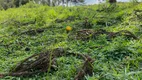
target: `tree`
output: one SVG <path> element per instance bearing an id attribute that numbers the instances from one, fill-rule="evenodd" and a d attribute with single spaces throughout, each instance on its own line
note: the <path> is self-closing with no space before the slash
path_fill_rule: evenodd
<path id="1" fill-rule="evenodd" d="M 47 5 L 52 6 L 64 5 L 65 3 L 68 7 L 69 3 L 75 3 L 84 2 L 84 0 L 33 0 L 34 2 L 35 3 Z"/>
<path id="2" fill-rule="evenodd" d="M 15 6 L 13 3 L 13 0 L 0 0 L 0 8 L 5 10 L 9 8 L 11 8 Z"/>
<path id="3" fill-rule="evenodd" d="M 114 0 L 109 0 L 109 3 L 116 3 L 118 1 Z"/>
<path id="4" fill-rule="evenodd" d="M 14 0 L 14 3 L 16 7 L 18 7 L 25 4 L 29 2 L 29 0 Z"/>

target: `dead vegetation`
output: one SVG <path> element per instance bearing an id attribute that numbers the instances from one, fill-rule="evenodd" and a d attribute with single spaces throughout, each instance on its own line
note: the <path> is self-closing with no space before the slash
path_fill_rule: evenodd
<path id="1" fill-rule="evenodd" d="M 93 65 L 92 65 L 94 61 L 94 60 L 89 57 L 87 57 L 82 67 L 82 68 L 78 73 L 75 78 L 75 80 L 82 80 L 83 79 L 85 75 L 89 75 L 92 76 L 93 74 Z"/>
<path id="2" fill-rule="evenodd" d="M 56 69 L 58 65 L 56 63 L 56 58 L 58 58 L 64 56 L 69 56 L 71 55 L 84 60 L 84 63 L 82 67 L 78 73 L 75 77 L 75 80 L 81 80 L 83 79 L 85 75 L 90 75 L 90 77 L 93 73 L 93 67 L 92 65 L 94 61 L 94 59 L 93 59 L 87 55 L 80 54 L 78 53 L 74 53 L 66 51 L 64 50 L 66 49 L 60 48 L 55 48 L 57 49 L 46 51 L 47 52 L 42 52 L 39 54 L 35 54 L 27 58 L 22 61 L 13 69 L 8 73 L 4 74 L 0 74 L 0 78 L 2 78 L 6 76 L 31 76 L 35 74 L 40 73 L 47 72 L 56 71 Z"/>
<path id="3" fill-rule="evenodd" d="M 129 39 L 131 38 L 134 39 L 138 39 L 133 33 L 127 30 L 123 30 L 116 32 L 110 32 L 103 29 L 96 30 L 96 31 L 89 29 L 82 29 L 84 30 L 80 30 L 76 32 L 76 39 L 87 40 L 89 40 L 91 38 L 95 38 L 100 35 L 103 34 L 104 34 L 108 37 L 105 37 L 109 40 L 111 40 L 111 39 L 116 37 L 119 36 L 124 36 Z"/>

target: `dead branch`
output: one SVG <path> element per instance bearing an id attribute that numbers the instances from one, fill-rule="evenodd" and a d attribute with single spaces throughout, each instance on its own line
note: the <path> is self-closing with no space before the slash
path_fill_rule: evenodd
<path id="1" fill-rule="evenodd" d="M 54 72 L 56 67 L 57 69 L 56 58 L 58 58 L 64 56 L 71 56 L 71 55 L 84 60 L 86 61 L 84 63 L 82 69 L 84 72 L 84 74 L 80 74 L 83 72 L 81 71 L 79 72 L 77 78 L 76 76 L 76 80 L 80 79 L 80 76 L 84 76 L 83 77 L 88 74 L 90 75 L 94 72 L 93 71 L 92 63 L 95 61 L 88 56 L 89 55 L 85 55 L 77 53 L 76 53 L 65 51 L 65 49 L 61 48 L 57 48 L 53 50 L 49 50 L 45 52 L 41 52 L 40 54 L 35 54 L 27 58 L 22 61 L 12 70 L 8 73 L 4 74 L 0 74 L 0 78 L 2 78 L 6 76 L 29 76 L 39 73 L 48 72 L 46 71 L 51 71 L 53 69 Z"/>
<path id="2" fill-rule="evenodd" d="M 123 30 L 116 32 L 111 32 L 101 29 L 95 31 L 88 29 L 82 29 L 84 30 L 80 30 L 76 32 L 77 34 L 76 35 L 76 39 L 87 40 L 89 40 L 91 38 L 95 38 L 102 34 L 104 34 L 108 37 L 105 37 L 109 40 L 114 38 L 118 36 L 125 36 L 127 38 L 138 39 L 133 33 L 127 30 Z"/>
<path id="3" fill-rule="evenodd" d="M 89 57 L 86 57 L 86 59 L 82 67 L 82 68 L 78 73 L 75 78 L 75 80 L 83 80 L 85 75 L 89 75 L 92 76 L 93 72 L 93 67 L 92 63 L 95 61 Z"/>

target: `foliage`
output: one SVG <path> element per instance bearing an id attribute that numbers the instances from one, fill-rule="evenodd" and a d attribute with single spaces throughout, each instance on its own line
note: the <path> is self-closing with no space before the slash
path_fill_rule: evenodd
<path id="1" fill-rule="evenodd" d="M 31 55 L 40 53 L 50 49 L 54 49 L 59 47 L 68 48 L 70 52 L 75 52 L 89 55 L 96 60 L 93 64 L 94 72 L 93 76 L 86 75 L 85 79 L 90 80 L 132 80 L 136 79 L 138 80 L 142 79 L 142 38 L 141 32 L 142 28 L 141 15 L 141 10 L 142 4 L 138 3 L 137 5 L 133 5 L 129 3 L 118 3 L 112 7 L 109 4 L 93 5 L 84 6 L 66 7 L 59 6 L 55 7 L 51 7 L 43 5 L 29 3 L 18 8 L 12 8 L 5 10 L 7 11 L 1 10 L 0 13 L 0 73 L 5 73 L 12 69 L 18 63 Z M 15 77 L 8 76 L 2 79 L 4 80 L 9 79 L 33 79 L 60 80 L 67 79 L 72 80 L 74 75 L 75 75 L 81 64 L 81 60 L 79 60 L 75 57 L 71 56 L 72 57 L 62 57 L 57 59 L 58 67 L 58 72 L 38 74 L 32 77 Z M 96 30 L 102 29 L 106 30 L 110 32 L 117 32 L 121 30 L 126 30 L 130 31 L 138 37 L 138 40 L 124 38 L 123 36 L 116 37 L 110 41 L 106 40 L 106 35 L 98 35 L 97 38 L 90 38 L 89 40 L 85 41 L 74 38 L 71 39 L 72 35 L 76 34 L 76 32 L 83 29 L 87 29 Z M 68 33 L 66 31 L 66 26 L 71 26 L 72 30 Z M 86 26 L 87 23 L 92 25 Z"/>

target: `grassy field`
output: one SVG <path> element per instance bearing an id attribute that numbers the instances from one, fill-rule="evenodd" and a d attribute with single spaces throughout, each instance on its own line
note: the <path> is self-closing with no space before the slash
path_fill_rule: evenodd
<path id="1" fill-rule="evenodd" d="M 142 80 L 142 3 L 117 3 L 116 5 L 104 4 L 83 6 L 67 7 L 60 7 L 62 6 L 55 7 L 51 7 L 29 3 L 18 8 L 11 8 L 5 11 L 4 10 L 0 11 L 0 73 L 8 73 L 12 69 L 22 60 L 34 54 L 38 54 L 41 52 L 43 52 L 57 48 L 63 48 L 68 51 L 77 53 L 84 54 L 91 56 L 91 58 L 95 59 L 94 63 L 92 64 L 93 68 L 93 76 L 85 75 L 85 80 Z M 7 76 L 3 78 L 0 78 L 0 80 L 73 80 L 79 69 L 82 65 L 83 61 L 73 56 L 62 56 L 64 57 L 57 58 L 58 70 L 45 73 L 41 74 L 37 74 L 31 77 L 17 77 Z M 113 33 L 118 32 L 123 30 L 131 32 L 129 33 L 122 32 L 121 35 L 118 35 L 112 38 L 108 38 L 112 35 L 102 34 L 98 35 L 94 34 L 83 33 L 83 32 L 78 35 L 77 36 L 77 32 L 83 30 L 94 31 L 104 30 L 108 32 Z M 73 29 L 67 33 L 66 30 L 66 26 L 69 26 Z M 135 40 L 134 35 L 136 38 Z"/>

